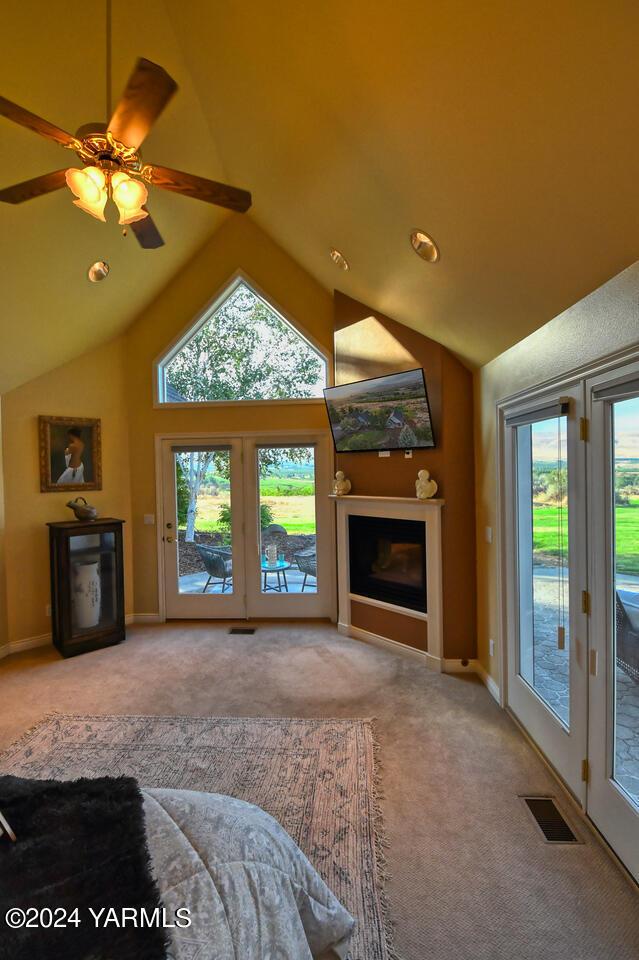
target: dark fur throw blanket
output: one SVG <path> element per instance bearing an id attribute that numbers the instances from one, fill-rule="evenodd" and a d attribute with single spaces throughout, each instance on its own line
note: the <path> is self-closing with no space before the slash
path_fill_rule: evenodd
<path id="1" fill-rule="evenodd" d="M 142 796 L 133 778 L 81 779 L 73 782 L 39 781 L 0 775 L 0 809 L 16 836 L 15 843 L 5 834 L 0 837 L 0 960 L 164 960 L 167 955 L 166 931 L 162 919 L 162 903 L 150 870 L 145 834 Z"/>

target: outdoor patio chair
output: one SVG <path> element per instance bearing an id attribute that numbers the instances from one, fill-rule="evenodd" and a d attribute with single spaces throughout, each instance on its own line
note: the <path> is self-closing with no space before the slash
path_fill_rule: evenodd
<path id="1" fill-rule="evenodd" d="M 209 585 L 213 582 L 218 580 L 222 582 L 222 593 L 224 593 L 227 587 L 232 588 L 232 553 L 230 548 L 205 546 L 207 545 L 196 544 L 196 548 L 203 562 L 208 578 L 202 592 L 205 593 Z"/>
<path id="2" fill-rule="evenodd" d="M 310 576 L 316 579 L 317 575 L 317 561 L 315 552 L 295 553 L 294 558 L 297 563 L 299 570 L 304 573 L 304 575 L 301 592 L 304 592 L 308 577 Z"/>
<path id="3" fill-rule="evenodd" d="M 639 609 L 639 595 L 625 591 L 616 592 L 616 643 L 617 665 L 636 681 L 639 681 L 639 631 L 637 627 L 637 621 Z"/>

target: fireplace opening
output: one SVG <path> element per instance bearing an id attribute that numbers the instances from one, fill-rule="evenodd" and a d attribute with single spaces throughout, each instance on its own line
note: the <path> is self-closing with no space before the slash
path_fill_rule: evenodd
<path id="1" fill-rule="evenodd" d="M 421 521 L 349 515 L 350 593 L 426 613 L 426 576 L 425 523 Z"/>

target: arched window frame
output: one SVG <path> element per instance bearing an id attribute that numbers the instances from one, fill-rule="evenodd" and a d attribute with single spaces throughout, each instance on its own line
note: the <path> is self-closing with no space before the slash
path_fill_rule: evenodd
<path id="1" fill-rule="evenodd" d="M 216 407 L 228 405 L 301 404 L 324 404 L 323 397 L 271 399 L 231 399 L 171 402 L 166 400 L 166 387 L 165 368 L 235 290 L 241 284 L 248 286 L 252 293 L 259 299 L 299 336 L 318 356 L 324 364 L 326 386 L 332 386 L 334 381 L 333 372 L 332 354 L 294 318 L 280 306 L 266 293 L 243 270 L 237 270 L 218 290 L 214 296 L 193 321 L 189 322 L 172 342 L 153 362 L 154 407 L 165 409 L 183 409 L 187 407 Z"/>

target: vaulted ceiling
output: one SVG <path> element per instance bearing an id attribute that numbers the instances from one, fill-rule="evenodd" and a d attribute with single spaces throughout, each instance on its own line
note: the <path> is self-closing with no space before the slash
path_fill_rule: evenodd
<path id="1" fill-rule="evenodd" d="M 484 363 L 637 259 L 639 252 L 639 128 L 636 120 L 639 86 L 636 56 L 639 8 L 635 0 L 511 2 L 425 4 L 419 0 L 301 3 L 297 0 L 189 0 L 185 5 L 152 0 L 136 5 L 113 0 L 113 90 L 116 97 L 138 55 L 163 64 L 181 88 L 144 144 L 144 158 L 251 189 L 255 201 L 250 216 L 327 288 L 335 287 L 446 344 L 471 365 Z M 114 221 L 105 226 L 74 209 L 66 190 L 14 207 L 0 205 L 0 392 L 121 332 L 217 227 L 226 214 L 203 203 L 153 190 L 149 203 L 167 246 L 143 252 L 131 236 L 124 241 Z M 103 4 L 79 7 L 24 0 L 4 10 L 0 93 L 72 132 L 87 121 L 105 118 Z M 67 152 L 0 118 L 0 186 L 68 165 Z M 423 264 L 410 249 L 409 233 L 416 226 L 434 235 L 442 251 L 439 264 Z M 96 259 L 108 259 L 113 272 L 103 284 L 88 284 L 85 269 Z M 328 258 L 333 245 L 350 260 L 351 271 L 342 274 Z"/>

